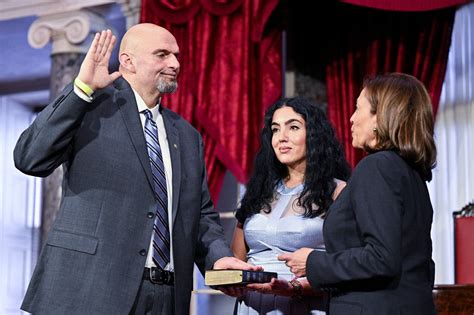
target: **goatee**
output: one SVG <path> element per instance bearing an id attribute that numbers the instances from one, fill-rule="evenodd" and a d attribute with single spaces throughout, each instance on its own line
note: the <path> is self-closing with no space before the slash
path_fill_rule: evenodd
<path id="1" fill-rule="evenodd" d="M 177 89 L 178 85 L 177 81 L 176 80 L 172 81 L 168 81 L 160 78 L 158 81 L 157 88 L 160 93 L 172 93 Z"/>

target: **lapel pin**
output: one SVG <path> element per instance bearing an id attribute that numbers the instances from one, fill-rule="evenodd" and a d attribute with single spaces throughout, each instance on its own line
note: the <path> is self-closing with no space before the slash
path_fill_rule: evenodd
<path id="1" fill-rule="evenodd" d="M 177 144 L 173 144 L 174 148 L 177 149 Z"/>

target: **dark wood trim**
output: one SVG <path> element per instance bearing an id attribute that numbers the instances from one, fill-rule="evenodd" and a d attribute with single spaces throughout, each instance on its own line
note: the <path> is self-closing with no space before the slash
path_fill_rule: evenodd
<path id="1" fill-rule="evenodd" d="M 470 285 L 435 285 L 433 292 L 433 297 L 438 315 L 474 315 L 474 284 Z"/>

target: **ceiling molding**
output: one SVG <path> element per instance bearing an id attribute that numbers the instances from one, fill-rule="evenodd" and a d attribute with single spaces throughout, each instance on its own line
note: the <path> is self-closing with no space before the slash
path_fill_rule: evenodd
<path id="1" fill-rule="evenodd" d="M 106 0 L 83 0 L 81 1 L 73 0 L 0 0 L 0 20 L 4 20 L 28 16 L 41 16 L 79 10 L 83 8 L 97 6 L 105 4 L 115 3 L 118 1 Z"/>
<path id="2" fill-rule="evenodd" d="M 107 4 L 116 4 L 120 5 L 124 15 L 127 19 L 127 28 L 138 23 L 141 3 L 141 0 L 83 0 L 79 1 L 75 0 L 0 0 L 0 21 L 30 16 L 42 16 L 51 15 L 80 10 L 84 8 L 89 8 L 96 7 Z"/>

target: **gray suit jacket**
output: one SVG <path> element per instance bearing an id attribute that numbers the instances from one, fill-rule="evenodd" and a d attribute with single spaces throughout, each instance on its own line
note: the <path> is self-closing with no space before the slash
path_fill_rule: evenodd
<path id="1" fill-rule="evenodd" d="M 57 99 L 43 110 L 32 124 L 20 137 L 14 151 L 15 166 L 24 173 L 36 176 L 47 176 L 60 165 L 64 165 L 63 194 L 60 208 L 36 267 L 22 306 L 24 310 L 40 314 L 128 314 L 136 296 L 142 277 L 153 225 L 155 206 L 152 177 L 144 135 L 132 88 L 121 77 L 110 86 L 98 92 L 93 103 L 86 103 L 74 93 L 72 86 L 68 86 Z M 233 255 L 225 242 L 217 213 L 213 209 L 206 181 L 202 139 L 198 132 L 178 115 L 166 109 L 161 109 L 170 146 L 173 176 L 173 241 L 175 276 L 175 314 L 188 314 L 193 280 L 193 263 L 196 262 L 201 271 L 210 268 L 218 258 Z"/>

